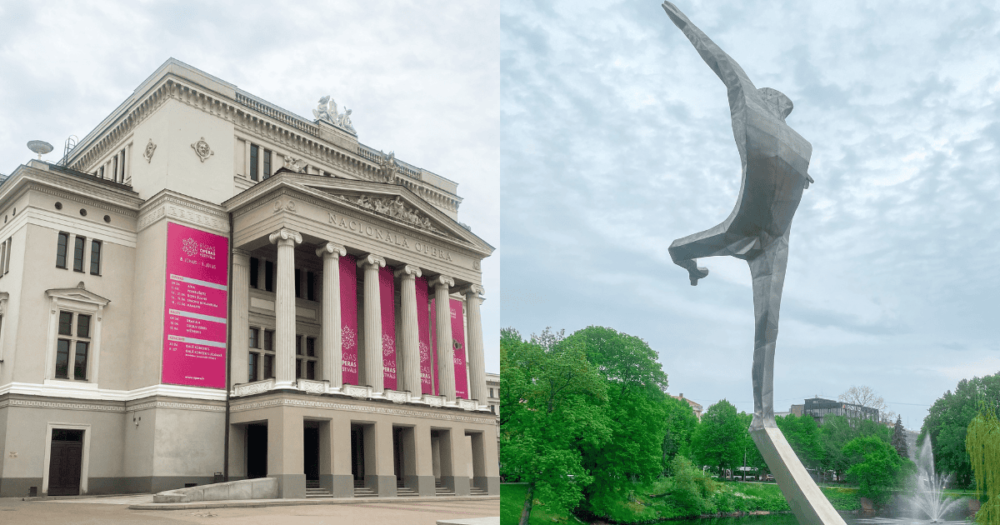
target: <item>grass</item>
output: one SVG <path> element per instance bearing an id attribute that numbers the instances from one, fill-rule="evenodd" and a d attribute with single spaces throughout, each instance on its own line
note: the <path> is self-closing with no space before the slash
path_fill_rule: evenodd
<path id="1" fill-rule="evenodd" d="M 516 525 L 523 509 L 527 488 L 527 484 L 501 484 L 501 507 L 500 511 L 501 525 Z M 555 523 L 566 524 L 580 524 L 584 523 L 570 514 L 553 513 L 541 502 L 536 500 L 532 509 L 529 525 L 546 525 Z"/>

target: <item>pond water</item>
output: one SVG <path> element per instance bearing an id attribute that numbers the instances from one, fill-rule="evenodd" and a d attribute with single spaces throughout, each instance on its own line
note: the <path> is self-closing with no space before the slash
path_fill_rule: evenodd
<path id="1" fill-rule="evenodd" d="M 663 522 L 690 525 L 799 525 L 794 515 L 789 513 L 758 516 L 748 516 L 736 518 L 712 518 Z M 897 518 L 881 517 L 868 514 L 840 513 L 848 525 L 928 525 L 930 521 L 905 518 Z M 968 525 L 969 521 L 948 521 L 936 523 L 938 525 Z"/>

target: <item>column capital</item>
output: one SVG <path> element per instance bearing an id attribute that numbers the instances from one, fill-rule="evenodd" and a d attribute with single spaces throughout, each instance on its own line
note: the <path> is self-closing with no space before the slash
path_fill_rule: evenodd
<path id="1" fill-rule="evenodd" d="M 368 266 L 375 266 L 376 268 L 385 267 L 386 265 L 385 259 L 377 255 L 369 253 L 369 254 L 359 257 L 357 263 L 359 267 L 364 268 Z"/>
<path id="2" fill-rule="evenodd" d="M 462 287 L 457 291 L 463 295 L 474 294 L 478 296 L 485 295 L 485 290 L 483 286 L 478 284 L 471 284 Z"/>
<path id="3" fill-rule="evenodd" d="M 446 286 L 450 288 L 455 286 L 455 282 L 453 278 L 449 276 L 441 274 L 434 278 L 431 282 L 434 286 L 438 286 L 442 285 Z"/>
<path id="4" fill-rule="evenodd" d="M 233 261 L 234 265 L 247 266 L 249 265 L 250 253 L 249 251 L 237 248 L 232 248 Z"/>
<path id="5" fill-rule="evenodd" d="M 412 265 L 406 265 L 395 270 L 394 275 L 396 277 L 404 276 L 402 278 L 413 278 L 422 276 L 422 272 L 420 268 L 416 266 Z"/>
<path id="6" fill-rule="evenodd" d="M 316 256 L 325 258 L 330 257 L 337 259 L 342 256 L 347 256 L 346 248 L 342 245 L 331 242 L 327 242 L 316 249 Z"/>
<path id="7" fill-rule="evenodd" d="M 285 243 L 298 244 L 303 242 L 302 235 L 295 231 L 286 228 L 282 228 L 269 236 L 269 241 L 273 244 L 280 244 L 283 240 Z"/>

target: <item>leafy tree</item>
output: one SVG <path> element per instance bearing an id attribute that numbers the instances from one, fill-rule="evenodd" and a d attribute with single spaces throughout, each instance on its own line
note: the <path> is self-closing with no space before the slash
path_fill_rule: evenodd
<path id="1" fill-rule="evenodd" d="M 507 328 L 501 332 L 501 444 L 500 457 L 503 473 L 510 478 L 517 478 L 528 486 L 520 524 L 527 525 L 534 499 L 543 499 L 556 511 L 572 510 L 583 497 L 583 489 L 594 480 L 584 468 L 580 448 L 598 448 L 611 437 L 604 411 L 607 401 L 606 382 L 588 361 L 580 345 L 558 344 L 547 349 L 536 343 L 523 341 L 516 331 Z"/>
<path id="2" fill-rule="evenodd" d="M 874 437 L 888 443 L 890 442 L 890 434 L 887 428 L 880 423 L 869 420 L 851 420 L 844 416 L 826 416 L 819 432 L 819 439 L 823 452 L 823 459 L 820 466 L 825 470 L 835 470 L 838 479 L 842 479 L 844 473 L 852 466 L 852 459 L 843 453 L 843 449 L 846 444 L 857 437 Z"/>
<path id="3" fill-rule="evenodd" d="M 870 499 L 878 506 L 885 504 L 891 496 L 893 491 L 901 486 L 906 475 L 916 469 L 909 460 L 901 458 L 894 448 L 889 444 L 875 436 L 868 436 L 855 438 L 844 446 L 843 452 L 847 457 L 852 458 L 852 465 L 847 471 L 848 478 L 857 481 L 859 485 L 859 495 Z"/>
<path id="4" fill-rule="evenodd" d="M 824 450 L 819 437 L 820 432 L 814 418 L 810 416 L 798 417 L 792 414 L 784 417 L 777 417 L 776 421 L 778 426 L 802 463 L 809 468 L 821 468 L 825 457 Z"/>
<path id="5" fill-rule="evenodd" d="M 691 439 L 698 424 L 698 420 L 690 404 L 684 400 L 667 396 L 664 400 L 666 430 L 663 441 L 662 452 L 662 457 L 665 470 L 670 471 L 673 458 L 677 455 L 689 457 L 691 453 Z"/>
<path id="6" fill-rule="evenodd" d="M 749 429 L 753 418 L 753 414 L 740 412 L 739 415 L 742 432 L 741 440 L 742 442 L 743 456 L 740 466 L 745 466 L 758 469 L 758 475 L 763 471 L 767 471 L 768 467 L 751 436 Z"/>
<path id="7" fill-rule="evenodd" d="M 703 415 L 692 439 L 692 452 L 700 464 L 716 466 L 721 474 L 724 469 L 741 465 L 745 448 L 745 436 L 747 427 L 740 418 L 734 405 L 724 399 L 709 407 Z"/>
<path id="8" fill-rule="evenodd" d="M 977 498 L 985 495 L 988 499 L 981 507 L 975 518 L 979 524 L 1000 523 L 1000 417 L 1000 403 L 981 401 L 978 412 L 967 429 L 966 448 L 971 460 L 971 468 L 974 473 Z"/>
<path id="9" fill-rule="evenodd" d="M 921 429 L 920 442 L 928 436 L 931 437 L 936 471 L 953 474 L 955 483 L 961 487 L 970 488 L 973 481 L 970 458 L 966 446 L 968 427 L 978 412 L 977 400 L 981 398 L 994 399 L 1000 398 L 1000 372 L 994 375 L 960 381 L 953 392 L 948 391 L 932 405 Z"/>
<path id="10" fill-rule="evenodd" d="M 583 448 L 583 464 L 594 478 L 594 482 L 585 489 L 587 510 L 597 515 L 608 516 L 608 510 L 621 501 L 626 499 L 637 483 L 649 483 L 662 474 L 662 449 L 667 427 L 666 393 L 667 377 L 657 359 L 659 355 L 640 338 L 617 332 L 610 328 L 592 326 L 576 332 L 557 344 L 557 348 L 567 345 L 578 345 L 591 363 L 606 380 L 609 401 L 605 410 L 611 435 L 611 440 Z"/>
<path id="11" fill-rule="evenodd" d="M 891 443 L 901 458 L 908 458 L 909 456 L 908 447 L 904 430 L 901 419 L 901 416 L 897 416 L 897 421 L 894 427 L 892 439 Z"/>

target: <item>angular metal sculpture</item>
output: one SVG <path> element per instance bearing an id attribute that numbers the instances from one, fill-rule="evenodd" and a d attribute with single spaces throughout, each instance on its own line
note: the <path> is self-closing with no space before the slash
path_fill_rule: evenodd
<path id="1" fill-rule="evenodd" d="M 708 270 L 697 266 L 698 257 L 731 256 L 748 261 L 752 275 L 755 319 L 755 336 L 752 372 L 754 405 L 754 415 L 750 430 L 752 437 L 796 516 L 801 524 L 844 524 L 843 520 L 818 488 L 776 425 L 773 406 L 773 364 L 781 294 L 787 262 L 790 226 L 804 190 L 814 181 L 807 172 L 812 146 L 784 122 L 794 105 L 784 94 L 771 88 L 756 88 L 739 65 L 700 30 L 671 2 L 663 2 L 664 10 L 727 87 L 733 130 L 742 165 L 742 181 L 737 203 L 729 217 L 719 225 L 674 241 L 669 249 L 673 262 L 688 270 L 692 286 L 708 275 Z"/>

